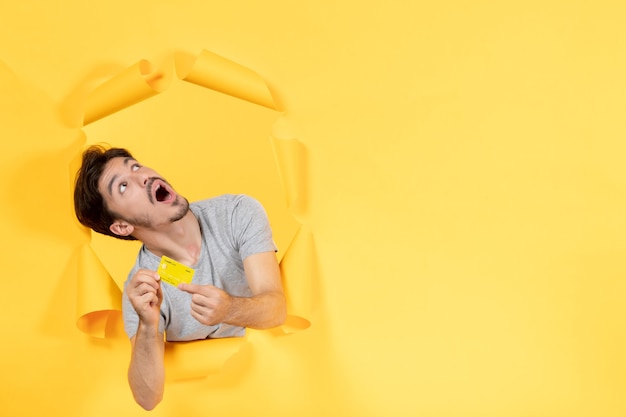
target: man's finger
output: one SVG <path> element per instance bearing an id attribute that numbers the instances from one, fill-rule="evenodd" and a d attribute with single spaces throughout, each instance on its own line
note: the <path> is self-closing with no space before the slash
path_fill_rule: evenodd
<path id="1" fill-rule="evenodd" d="M 146 284 L 150 285 L 155 288 L 158 288 L 160 279 L 159 275 L 153 271 L 143 270 L 139 270 L 132 279 L 135 286 L 139 286 L 145 283 Z"/>
<path id="2" fill-rule="evenodd" d="M 191 294 L 195 294 L 200 293 L 200 291 L 202 287 L 201 285 L 193 284 L 181 283 L 178 285 L 178 289 L 179 289 L 186 292 Z"/>

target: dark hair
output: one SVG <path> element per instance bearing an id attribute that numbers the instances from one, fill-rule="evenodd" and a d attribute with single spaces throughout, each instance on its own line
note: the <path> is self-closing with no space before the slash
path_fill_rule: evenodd
<path id="1" fill-rule="evenodd" d="M 106 165 L 111 159 L 118 157 L 133 157 L 128 150 L 121 148 L 110 148 L 108 149 L 101 145 L 92 145 L 83 152 L 81 167 L 76 175 L 74 194 L 74 206 L 76 215 L 80 223 L 90 228 L 99 233 L 125 240 L 137 240 L 132 236 L 121 236 L 112 232 L 109 227 L 119 216 L 109 210 L 98 188 L 99 181 Z"/>

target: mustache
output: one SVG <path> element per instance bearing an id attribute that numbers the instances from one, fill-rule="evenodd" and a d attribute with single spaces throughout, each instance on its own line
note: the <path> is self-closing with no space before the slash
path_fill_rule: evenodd
<path id="1" fill-rule="evenodd" d="M 150 203 L 154 204 L 153 193 L 152 189 L 153 187 L 154 182 L 158 180 L 166 184 L 171 187 L 171 186 L 164 178 L 158 177 L 154 176 L 156 177 L 149 177 L 146 183 L 146 190 Z"/>

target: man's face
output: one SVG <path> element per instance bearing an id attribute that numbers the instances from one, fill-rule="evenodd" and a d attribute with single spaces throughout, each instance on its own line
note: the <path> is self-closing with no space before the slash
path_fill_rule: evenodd
<path id="1" fill-rule="evenodd" d="M 105 201 L 110 211 L 116 214 L 118 219 L 131 224 L 134 228 L 157 229 L 161 226 L 180 220 L 188 212 L 189 204 L 185 198 L 178 195 L 170 185 L 153 170 L 139 164 L 135 159 L 119 157 L 110 160 L 105 167 L 99 182 L 99 190 Z"/>

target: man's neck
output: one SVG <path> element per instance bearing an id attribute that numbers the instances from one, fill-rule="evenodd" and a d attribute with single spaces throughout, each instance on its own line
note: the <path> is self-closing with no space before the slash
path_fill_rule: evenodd
<path id="1" fill-rule="evenodd" d="M 158 256 L 167 256 L 177 261 L 189 266 L 193 266 L 198 262 L 200 255 L 202 238 L 201 237 L 201 229 L 197 219 L 190 209 L 187 214 L 180 220 L 157 230 L 143 230 L 139 232 L 137 238 L 142 241 L 145 246 L 149 251 Z"/>

